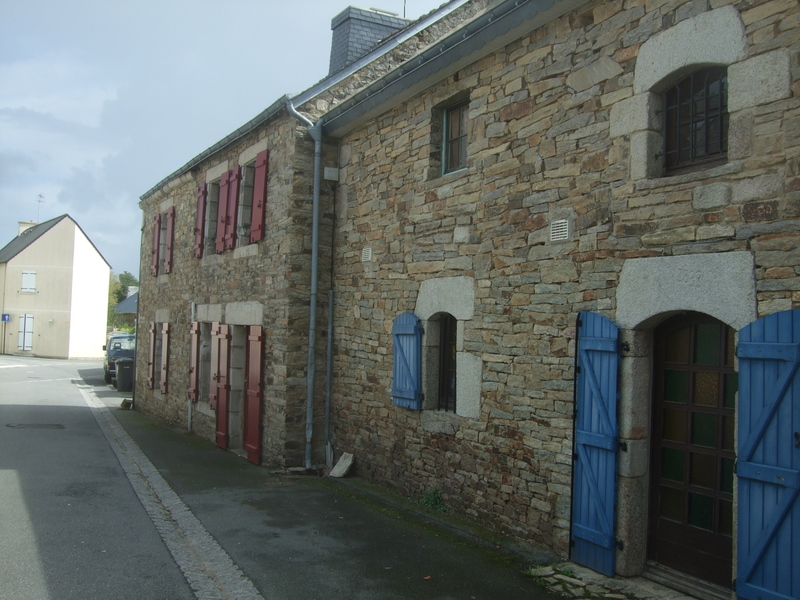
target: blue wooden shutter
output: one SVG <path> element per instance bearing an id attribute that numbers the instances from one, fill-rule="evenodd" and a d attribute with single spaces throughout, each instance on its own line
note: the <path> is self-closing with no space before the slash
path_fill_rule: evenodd
<path id="1" fill-rule="evenodd" d="M 618 348 L 619 330 L 613 322 L 598 314 L 583 311 L 579 314 L 576 365 L 576 402 L 572 501 L 571 560 L 609 576 L 614 576 L 616 551 L 615 528 L 617 426 L 617 388 L 619 359 Z"/>
<path id="2" fill-rule="evenodd" d="M 415 410 L 421 410 L 422 406 L 421 377 L 421 339 L 422 331 L 417 316 L 409 312 L 398 315 L 394 322 L 392 332 L 394 343 L 393 378 L 392 396 L 393 404 Z"/>
<path id="3" fill-rule="evenodd" d="M 797 369 L 800 364 L 800 310 L 791 310 L 770 315 L 752 323 L 740 331 L 737 352 L 739 360 L 738 457 L 736 472 L 738 476 L 738 509 L 736 593 L 741 598 L 767 600 L 787 600 L 800 598 L 800 458 L 800 376 Z"/>

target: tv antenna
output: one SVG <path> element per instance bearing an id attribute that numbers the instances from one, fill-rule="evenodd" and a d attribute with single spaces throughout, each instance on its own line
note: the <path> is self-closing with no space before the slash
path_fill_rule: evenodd
<path id="1" fill-rule="evenodd" d="M 38 194 L 37 199 L 37 223 L 39 222 L 40 214 L 40 206 L 43 201 L 44 201 L 44 197 L 42 194 Z"/>

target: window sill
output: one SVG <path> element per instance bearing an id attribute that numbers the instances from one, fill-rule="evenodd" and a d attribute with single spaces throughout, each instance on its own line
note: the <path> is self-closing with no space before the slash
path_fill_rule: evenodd
<path id="1" fill-rule="evenodd" d="M 232 257 L 233 260 L 256 256 L 258 255 L 258 244 L 254 243 L 243 246 L 235 247 L 232 252 L 228 249 L 221 253 L 204 254 L 201 260 L 201 267 L 215 266 L 222 264 L 227 258 Z"/>
<path id="2" fill-rule="evenodd" d="M 459 179 L 468 174 L 470 170 L 468 166 L 467 167 L 439 175 L 429 179 L 425 182 L 428 188 L 430 188 L 449 183 Z"/>
<path id="3" fill-rule="evenodd" d="M 421 414 L 421 424 L 424 431 L 431 433 L 436 433 L 448 435 L 455 435 L 459 429 L 461 419 L 455 413 L 437 410 L 432 410 L 424 409 Z"/>
<path id="4" fill-rule="evenodd" d="M 686 184 L 738 173 L 743 170 L 743 166 L 741 162 L 728 162 L 726 164 L 692 172 L 649 179 L 640 180 L 636 184 L 637 191 L 645 191 Z"/>
<path id="5" fill-rule="evenodd" d="M 250 257 L 258 255 L 258 245 L 254 243 L 255 244 L 251 244 L 234 248 L 233 257 L 235 259 Z"/>

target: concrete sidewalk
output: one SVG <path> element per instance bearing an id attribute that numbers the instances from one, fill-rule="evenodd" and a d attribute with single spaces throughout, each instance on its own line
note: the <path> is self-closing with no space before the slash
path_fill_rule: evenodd
<path id="1" fill-rule="evenodd" d="M 390 494 L 357 478 L 333 479 L 302 474 L 278 473 L 249 464 L 244 459 L 185 432 L 164 426 L 134 410 L 118 410 L 122 395 L 102 382 L 102 370 L 81 372 L 81 376 L 196 518 L 265 599 L 411 600 L 416 599 L 524 599 L 553 600 L 557 592 L 573 598 L 592 598 L 656 600 L 684 598 L 680 594 L 648 581 L 605 578 L 571 563 L 539 567 L 530 574 L 530 569 L 551 561 L 546 554 L 518 546 L 447 514 L 426 512 L 418 503 Z"/>

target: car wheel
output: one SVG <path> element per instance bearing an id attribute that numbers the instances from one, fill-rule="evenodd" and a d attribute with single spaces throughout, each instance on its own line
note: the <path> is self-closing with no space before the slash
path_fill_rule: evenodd
<path id="1" fill-rule="evenodd" d="M 105 371 L 104 374 L 104 380 L 106 384 L 110 384 L 112 381 L 112 377 L 110 373 L 111 372 Z"/>

